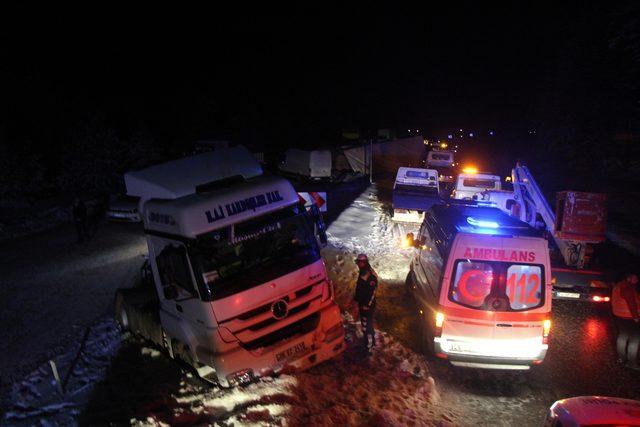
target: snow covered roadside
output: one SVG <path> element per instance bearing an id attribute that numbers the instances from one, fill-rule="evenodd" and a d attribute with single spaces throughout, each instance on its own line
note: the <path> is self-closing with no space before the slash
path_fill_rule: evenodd
<path id="1" fill-rule="evenodd" d="M 439 399 L 435 386 L 423 357 L 406 348 L 385 332 L 378 331 L 378 345 L 370 357 L 362 351 L 360 324 L 344 312 L 347 348 L 344 355 L 305 372 L 284 374 L 276 378 L 264 378 L 245 387 L 226 389 L 209 386 L 195 379 L 189 370 L 183 369 L 163 353 L 130 339 L 121 343 L 118 328 L 111 319 L 105 319 L 89 329 L 82 350 L 78 353 L 80 342 L 54 360 L 62 379 L 69 377 L 64 393 L 60 394 L 49 364 L 45 364 L 14 386 L 11 398 L 13 405 L 4 416 L 3 423 L 10 425 L 32 425 L 39 420 L 42 425 L 70 425 L 81 423 L 129 422 L 135 425 L 238 424 L 245 425 L 447 425 L 456 416 L 435 405 Z M 325 261 L 336 286 L 337 300 L 343 305 L 351 299 L 355 269 L 344 261 L 347 254 L 334 248 L 324 250 Z M 148 387 L 141 389 L 138 381 L 146 383 Z"/>
<path id="2" fill-rule="evenodd" d="M 11 405 L 1 422 L 10 425 L 56 425 L 126 423 L 134 425 L 190 425 L 194 424 L 235 425 L 458 425 L 455 409 L 438 406 L 439 397 L 423 356 L 404 345 L 395 337 L 413 334 L 407 308 L 397 303 L 407 270 L 410 251 L 399 250 L 388 217 L 373 188 L 362 194 L 328 229 L 331 245 L 323 251 L 323 257 L 336 291 L 336 300 L 344 309 L 350 301 L 357 272 L 352 260 L 355 252 L 367 252 L 381 278 L 379 293 L 379 320 L 386 332 L 377 331 L 379 344 L 370 357 L 362 351 L 360 324 L 344 311 L 347 349 L 343 355 L 305 372 L 283 374 L 276 378 L 264 378 L 245 387 L 222 389 L 204 384 L 166 355 L 131 338 L 122 341 L 114 322 L 107 318 L 90 328 L 82 351 L 78 353 L 81 343 L 70 346 L 69 351 L 55 359 L 61 378 L 70 377 L 61 396 L 47 363 L 13 386 Z"/>
<path id="3" fill-rule="evenodd" d="M 389 213 L 378 196 L 377 186 L 373 185 L 366 190 L 346 209 L 342 212 L 338 218 L 327 230 L 329 241 L 332 246 L 353 254 L 366 253 L 380 278 L 386 281 L 405 281 L 412 253 L 411 249 L 401 249 L 400 245 L 402 237 L 408 232 L 417 232 L 419 225 L 408 224 L 398 225 L 392 222 Z"/>

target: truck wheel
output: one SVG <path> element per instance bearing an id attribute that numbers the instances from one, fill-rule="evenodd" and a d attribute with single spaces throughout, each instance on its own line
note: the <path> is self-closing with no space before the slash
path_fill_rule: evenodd
<path id="1" fill-rule="evenodd" d="M 115 314 L 116 320 L 120 326 L 123 331 L 130 331 L 130 325 L 126 302 L 124 300 L 122 293 L 118 292 L 116 293 L 115 310 Z"/>
<path id="2" fill-rule="evenodd" d="M 410 270 L 407 275 L 406 279 L 405 280 L 405 297 L 409 297 L 412 295 L 414 284 L 412 271 Z"/>

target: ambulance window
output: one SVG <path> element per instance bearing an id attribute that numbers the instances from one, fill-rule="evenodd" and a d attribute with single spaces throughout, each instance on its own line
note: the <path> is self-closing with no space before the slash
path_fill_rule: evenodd
<path id="1" fill-rule="evenodd" d="M 482 308 L 486 297 L 490 294 L 494 276 L 494 271 L 492 265 L 488 263 L 467 261 L 459 261 L 456 266 L 455 276 L 450 295 L 452 300 L 466 306 L 474 308 Z"/>
<path id="2" fill-rule="evenodd" d="M 543 300 L 542 271 L 540 266 L 530 265 L 510 265 L 507 270 L 506 281 L 506 293 L 509 298 L 511 310 L 521 310 L 539 306 Z"/>

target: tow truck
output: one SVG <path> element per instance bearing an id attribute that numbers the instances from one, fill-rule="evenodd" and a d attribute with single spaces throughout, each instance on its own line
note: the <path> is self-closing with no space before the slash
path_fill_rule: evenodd
<path id="1" fill-rule="evenodd" d="M 610 302 L 610 288 L 606 283 L 604 273 L 597 265 L 596 256 L 599 244 L 605 241 L 606 221 L 606 194 L 571 191 L 563 191 L 556 194 L 556 211 L 552 210 L 543 193 L 527 166 L 518 162 L 512 170 L 512 178 L 515 203 L 510 204 L 510 214 L 538 229 L 544 229 L 550 241 L 552 257 L 552 272 L 553 298 L 558 299 L 589 301 L 603 303 Z"/>

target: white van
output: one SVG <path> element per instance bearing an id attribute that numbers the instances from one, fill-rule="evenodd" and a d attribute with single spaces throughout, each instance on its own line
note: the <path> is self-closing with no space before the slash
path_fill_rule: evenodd
<path id="1" fill-rule="evenodd" d="M 427 167 L 452 167 L 454 164 L 454 153 L 451 151 L 429 151 L 427 157 L 427 161 L 426 163 Z"/>
<path id="2" fill-rule="evenodd" d="M 500 190 L 502 189 L 500 176 L 484 173 L 462 173 L 458 175 L 455 189 L 453 193 L 453 199 L 470 200 L 481 200 L 483 192 L 489 190 Z"/>
<path id="3" fill-rule="evenodd" d="M 497 369 L 525 369 L 542 362 L 546 354 L 551 323 L 551 272 L 547 242 L 529 225 L 507 215 L 496 208 L 459 205 L 434 205 L 426 214 L 418 236 L 407 235 L 418 251 L 412 261 L 406 283 L 408 292 L 415 296 L 421 318 L 421 336 L 426 349 L 458 366 Z"/>
<path id="4" fill-rule="evenodd" d="M 404 167 L 400 167 L 398 170 L 392 193 L 393 221 L 420 223 L 424 220 L 424 212 L 430 208 L 433 204 L 439 202 L 439 184 L 437 171 L 430 169 Z"/>

